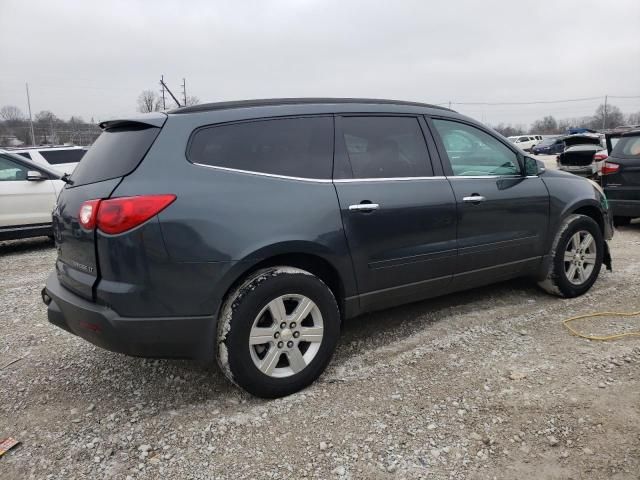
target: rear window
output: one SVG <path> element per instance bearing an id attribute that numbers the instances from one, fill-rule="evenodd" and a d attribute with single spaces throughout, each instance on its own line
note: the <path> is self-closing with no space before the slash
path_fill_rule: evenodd
<path id="1" fill-rule="evenodd" d="M 82 158 L 87 151 L 83 149 L 71 149 L 69 150 L 52 150 L 46 151 L 42 150 L 38 152 L 45 158 L 45 159 L 49 164 L 54 165 L 72 163 L 78 163 Z"/>
<path id="2" fill-rule="evenodd" d="M 621 137 L 615 145 L 612 152 L 611 156 L 617 157 L 628 158 L 640 158 L 640 135 L 635 136 L 631 136 Z"/>
<path id="3" fill-rule="evenodd" d="M 306 117 L 291 119 L 271 119 L 201 128 L 194 133 L 188 149 L 188 157 L 191 162 L 205 165 L 302 178 L 327 179 L 331 178 L 333 151 L 333 119 L 329 117 Z"/>
<path id="4" fill-rule="evenodd" d="M 80 185 L 102 181 L 127 175 L 135 169 L 153 143 L 160 130 L 159 128 L 151 127 L 144 125 L 135 125 L 125 127 L 113 128 L 103 131 L 87 152 L 73 172 L 71 179 L 75 185 Z"/>

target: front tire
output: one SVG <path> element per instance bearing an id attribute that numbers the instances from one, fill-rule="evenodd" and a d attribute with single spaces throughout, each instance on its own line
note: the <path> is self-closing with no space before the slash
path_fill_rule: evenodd
<path id="1" fill-rule="evenodd" d="M 566 218 L 559 230 L 554 241 L 551 252 L 552 260 L 547 276 L 539 285 L 549 293 L 567 298 L 577 297 L 588 291 L 595 282 L 598 276 L 602 265 L 604 252 L 604 240 L 598 224 L 589 216 L 573 214 Z"/>
<path id="2" fill-rule="evenodd" d="M 340 334 L 340 314 L 334 295 L 324 282 L 310 273 L 300 269 L 282 266 L 258 271 L 251 275 L 227 297 L 219 318 L 217 345 L 217 360 L 227 378 L 253 395 L 265 398 L 274 398 L 289 395 L 302 389 L 317 379 L 327 366 L 335 349 Z"/>

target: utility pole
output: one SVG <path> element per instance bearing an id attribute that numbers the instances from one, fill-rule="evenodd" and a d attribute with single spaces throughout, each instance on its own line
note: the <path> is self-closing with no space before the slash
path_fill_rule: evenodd
<path id="1" fill-rule="evenodd" d="M 28 83 L 26 83 L 26 92 L 28 104 L 29 117 L 30 123 L 30 128 L 32 140 L 32 146 L 36 146 L 35 143 L 35 137 L 33 123 L 31 109 L 30 101 L 30 97 Z"/>
<path id="2" fill-rule="evenodd" d="M 161 75 L 161 81 L 160 79 L 161 88 L 162 100 L 163 110 L 166 110 L 165 97 L 165 86 L 164 82 L 163 75 Z"/>
<path id="3" fill-rule="evenodd" d="M 603 126 L 602 124 L 603 131 L 606 127 L 607 115 L 607 101 L 608 99 L 606 94 L 605 97 L 604 103 L 603 120 Z"/>
<path id="4" fill-rule="evenodd" d="M 182 106 L 169 88 L 164 82 L 162 78 L 161 83 L 163 87 L 169 94 L 173 100 L 174 100 L 178 107 L 180 107 Z M 164 100 L 164 94 L 163 96 L 163 102 Z"/>
<path id="5" fill-rule="evenodd" d="M 182 89 L 183 91 L 183 105 L 186 106 L 187 106 L 187 102 L 186 85 L 186 81 L 184 77 L 183 79 Z"/>
<path id="6" fill-rule="evenodd" d="M 448 108 L 451 109 L 451 101 L 449 101 L 448 104 Z"/>

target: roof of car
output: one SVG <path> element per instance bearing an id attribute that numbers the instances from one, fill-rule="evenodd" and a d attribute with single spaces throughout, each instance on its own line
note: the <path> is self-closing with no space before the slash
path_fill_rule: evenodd
<path id="1" fill-rule="evenodd" d="M 454 111 L 442 106 L 416 102 L 382 99 L 354 98 L 279 98 L 275 99 L 261 99 L 207 103 L 179 108 L 166 112 L 170 114 L 182 114 L 211 111 L 241 108 L 246 108 L 268 106 L 297 105 L 310 104 L 377 104 L 390 105 L 413 106 L 443 110 L 452 112 Z"/>
<path id="2" fill-rule="evenodd" d="M 41 146 L 19 147 L 11 147 L 6 150 L 10 152 L 22 151 L 37 150 L 53 150 L 76 149 L 84 149 L 88 147 L 69 145 L 57 145 L 55 146 Z"/>

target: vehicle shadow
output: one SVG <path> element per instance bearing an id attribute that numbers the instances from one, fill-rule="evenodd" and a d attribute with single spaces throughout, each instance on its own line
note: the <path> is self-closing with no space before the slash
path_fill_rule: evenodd
<path id="1" fill-rule="evenodd" d="M 34 237 L 34 238 L 15 240 L 10 240 L 0 241 L 0 256 L 9 254 L 29 252 L 35 252 L 40 250 L 53 249 L 54 245 L 53 241 L 48 237 Z"/>
<path id="2" fill-rule="evenodd" d="M 63 398 L 69 395 L 69 390 L 81 392 L 80 403 L 112 403 L 122 409 L 140 403 L 156 406 L 160 412 L 173 410 L 192 405 L 206 404 L 213 408 L 223 408 L 247 402 L 251 405 L 259 405 L 269 401 L 251 396 L 228 382 L 216 364 L 184 360 L 161 359 L 157 360 L 136 358 L 105 351 L 90 345 L 79 339 L 71 339 L 73 344 L 67 354 L 58 358 L 60 376 L 57 381 L 42 387 L 45 393 L 53 398 Z M 514 294 L 524 302 L 528 299 L 546 295 L 538 290 L 531 281 L 524 279 L 489 286 L 406 305 L 360 316 L 345 322 L 332 366 L 337 368 L 353 357 L 367 351 L 384 347 L 425 329 L 452 314 L 452 307 L 458 315 L 485 307 L 488 299 L 501 304 L 501 298 L 509 297 L 505 304 L 513 303 Z M 105 402 L 105 391 L 110 399 Z"/>

